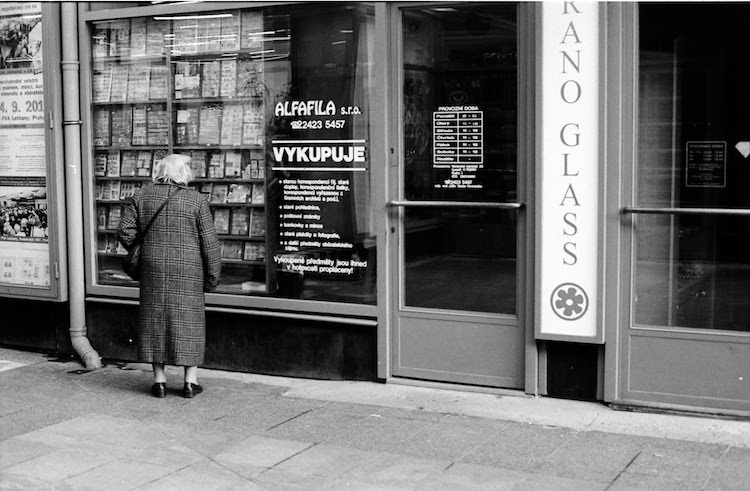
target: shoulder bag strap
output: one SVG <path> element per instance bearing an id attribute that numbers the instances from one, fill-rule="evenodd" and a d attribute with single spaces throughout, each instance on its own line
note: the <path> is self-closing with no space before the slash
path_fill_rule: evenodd
<path id="1" fill-rule="evenodd" d="M 179 190 L 179 189 L 167 197 L 157 210 L 148 223 L 140 235 L 140 241 L 142 241 L 145 236 L 159 214 L 165 207 L 171 198 L 175 196 Z"/>

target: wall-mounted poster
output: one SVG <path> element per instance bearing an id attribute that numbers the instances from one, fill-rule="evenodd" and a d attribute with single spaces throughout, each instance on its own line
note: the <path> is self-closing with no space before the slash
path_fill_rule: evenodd
<path id="1" fill-rule="evenodd" d="M 48 242 L 46 152 L 44 116 L 44 92 L 42 68 L 42 24 L 41 3 L 37 2 L 0 3 L 0 284 L 11 284 L 49 287 L 49 247 Z"/>

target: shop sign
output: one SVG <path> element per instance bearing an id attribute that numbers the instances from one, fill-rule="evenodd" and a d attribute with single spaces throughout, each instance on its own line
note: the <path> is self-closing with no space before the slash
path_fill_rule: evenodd
<path id="1" fill-rule="evenodd" d="M 280 186 L 280 199 L 278 207 L 278 249 L 272 257 L 278 268 L 308 275 L 330 278 L 352 277 L 368 267 L 368 260 L 359 258 L 355 245 L 355 218 L 352 212 L 354 201 L 355 175 L 368 172 L 367 140 L 360 138 L 343 138 L 339 136 L 354 133 L 363 115 L 359 106 L 338 104 L 331 100 L 292 100 L 277 103 L 274 109 L 274 116 L 288 118 L 290 129 L 303 137 L 272 140 L 273 170 Z"/>
<path id="2" fill-rule="evenodd" d="M 47 212 L 46 155 L 44 115 L 44 92 L 42 66 L 42 37 L 41 2 L 11 2 L 0 4 L 0 284 L 10 284 L 49 287 L 50 278 Z"/>
<path id="3" fill-rule="evenodd" d="M 726 142 L 713 141 L 691 141 L 686 143 L 686 187 L 698 187 L 721 188 L 726 187 Z"/>
<path id="4" fill-rule="evenodd" d="M 542 42 L 540 98 L 541 104 L 541 149 L 537 199 L 540 211 L 538 221 L 538 284 L 536 336 L 540 339 L 603 341 L 597 308 L 598 303 L 599 235 L 598 222 L 600 147 L 599 120 L 599 5 L 595 2 L 569 1 L 542 3 Z"/>
<path id="5" fill-rule="evenodd" d="M 434 185 L 436 189 L 482 189 L 482 185 L 476 182 L 477 172 L 484 168 L 483 117 L 483 113 L 478 106 L 467 105 L 441 106 L 433 114 L 433 169 L 448 169 L 451 176 Z"/>

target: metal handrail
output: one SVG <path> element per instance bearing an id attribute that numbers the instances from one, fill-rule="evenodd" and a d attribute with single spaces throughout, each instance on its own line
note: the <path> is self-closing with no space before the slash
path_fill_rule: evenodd
<path id="1" fill-rule="evenodd" d="M 673 215 L 702 214 L 700 215 L 725 215 L 750 216 L 750 209 L 715 208 L 691 208 L 673 207 L 669 208 L 655 207 L 626 206 L 621 209 L 621 213 L 626 214 L 650 214 Z"/>
<path id="2" fill-rule="evenodd" d="M 515 202 L 509 203 L 487 202 L 444 201 L 402 201 L 396 200 L 388 203 L 388 206 L 397 207 L 415 207 L 434 208 L 438 207 L 443 208 L 482 208 L 505 209 L 519 209 L 525 207 L 524 203 Z"/>

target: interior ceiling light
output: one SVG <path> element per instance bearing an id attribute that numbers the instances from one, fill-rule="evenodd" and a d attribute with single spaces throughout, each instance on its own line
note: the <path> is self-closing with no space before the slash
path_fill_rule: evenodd
<path id="1" fill-rule="evenodd" d="M 233 14 L 229 13 L 224 13 L 220 14 L 193 15 L 175 16 L 157 16 L 152 19 L 160 21 L 169 21 L 188 20 L 209 19 L 213 19 L 233 17 Z"/>

